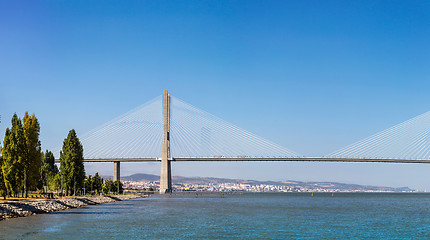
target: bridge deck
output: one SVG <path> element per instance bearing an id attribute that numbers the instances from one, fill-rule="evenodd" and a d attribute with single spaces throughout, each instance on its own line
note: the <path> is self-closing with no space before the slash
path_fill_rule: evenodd
<path id="1" fill-rule="evenodd" d="M 226 161 L 294 161 L 317 162 L 370 162 L 393 163 L 430 163 L 430 160 L 424 160 L 402 159 L 382 159 L 360 158 L 332 158 L 312 157 L 290 158 L 252 158 L 248 157 L 228 158 L 221 157 L 217 158 L 175 158 L 171 161 L 186 161 L 190 162 L 197 161 L 201 162 L 208 161 L 217 161 L 221 162 Z M 161 161 L 161 158 L 125 158 L 121 159 L 84 159 L 83 162 L 157 162 Z M 60 162 L 57 158 L 55 162 Z"/>

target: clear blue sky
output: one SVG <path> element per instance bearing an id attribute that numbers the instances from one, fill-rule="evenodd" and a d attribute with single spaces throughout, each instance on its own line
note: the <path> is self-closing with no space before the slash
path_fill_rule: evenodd
<path id="1" fill-rule="evenodd" d="M 26 110 L 36 114 L 41 124 L 42 149 L 51 149 L 61 144 L 70 129 L 75 128 L 79 135 L 161 94 L 163 89 L 168 89 L 173 95 L 232 123 L 306 156 L 324 155 L 422 113 L 430 111 L 430 3 L 426 1 L 371 1 L 57 1 L 0 1 L 0 113 L 2 117 L 0 136 L 1 140 L 14 112 L 22 116 Z M 327 181 L 394 186 L 406 186 L 430 191 L 430 165 L 338 163 L 173 163 L 173 175 L 281 180 L 285 179 Z M 159 174 L 159 164 L 122 164 L 122 175 L 140 172 Z M 86 173 L 113 174 L 111 164 L 89 164 Z"/>

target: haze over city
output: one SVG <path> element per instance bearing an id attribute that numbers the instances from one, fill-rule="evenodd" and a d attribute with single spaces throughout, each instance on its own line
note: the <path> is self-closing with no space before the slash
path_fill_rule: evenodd
<path id="1" fill-rule="evenodd" d="M 42 149 L 57 151 L 71 128 L 75 129 L 79 137 L 94 128 L 162 94 L 162 89 L 169 89 L 172 95 L 240 127 L 305 156 L 323 156 L 387 128 L 430 110 L 429 78 L 430 4 L 426 2 L 387 2 L 371 1 L 322 3 L 318 1 L 296 2 L 279 2 L 270 6 L 257 1 L 205 2 L 133 2 L 129 4 L 79 1 L 73 4 L 66 2 L 36 3 L 0 2 L 0 87 L 1 140 L 13 114 L 35 113 L 40 122 Z M 420 190 L 430 190 L 430 164 L 342 163 L 295 162 L 230 162 L 226 163 L 205 162 L 201 163 L 173 163 L 173 175 L 271 180 L 330 181 L 398 187 L 405 186 Z M 124 176 L 136 173 L 160 174 L 160 163 L 123 163 L 120 170 Z M 87 174 L 112 175 L 112 163 L 86 163 Z"/>

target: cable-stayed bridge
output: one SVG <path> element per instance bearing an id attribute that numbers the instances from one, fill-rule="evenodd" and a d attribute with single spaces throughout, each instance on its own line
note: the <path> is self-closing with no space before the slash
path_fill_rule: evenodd
<path id="1" fill-rule="evenodd" d="M 418 116 L 323 157 L 305 157 L 290 150 L 240 128 L 174 97 L 165 90 L 162 95 L 114 119 L 84 135 L 80 138 L 84 148 L 84 162 L 114 162 L 114 180 L 120 180 L 120 162 L 134 162 L 161 161 L 160 188 L 160 193 L 170 192 L 172 188 L 171 173 L 171 161 L 310 161 L 343 162 L 386 162 L 409 163 L 430 163 L 430 112 Z"/>

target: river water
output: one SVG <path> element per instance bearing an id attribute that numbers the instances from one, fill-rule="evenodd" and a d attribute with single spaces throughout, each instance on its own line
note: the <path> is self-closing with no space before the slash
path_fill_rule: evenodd
<path id="1" fill-rule="evenodd" d="M 168 195 L 154 195 L 149 198 L 144 198 L 67 210 L 53 213 L 35 215 L 23 218 L 9 219 L 0 222 L 0 239 L 221 239 L 349 239 L 353 238 L 400 239 L 430 239 L 430 194 L 416 193 L 401 194 L 361 193 L 337 193 L 333 196 L 329 193 L 293 193 L 255 193 L 233 194 L 211 193 L 185 193 Z"/>

